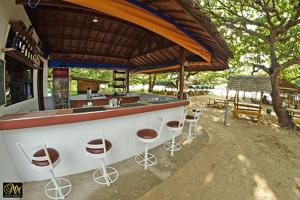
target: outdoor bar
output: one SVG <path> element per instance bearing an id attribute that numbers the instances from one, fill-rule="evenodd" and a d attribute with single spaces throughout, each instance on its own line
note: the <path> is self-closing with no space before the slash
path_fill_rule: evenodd
<path id="1" fill-rule="evenodd" d="M 207 17 L 189 1 L 179 0 L 175 1 L 117 0 L 104 0 L 100 2 L 96 0 L 47 0 L 35 1 L 19 0 L 14 1 L 6 0 L 0 2 L 0 20 L 6 22 L 0 24 L 0 44 L 3 48 L 1 55 L 0 72 L 0 139 L 1 181 L 29 182 L 49 179 L 49 171 L 36 171 L 27 161 L 25 145 L 42 145 L 40 159 L 46 157 L 46 160 L 30 160 L 36 158 L 37 154 L 28 160 L 34 165 L 49 165 L 53 171 L 57 160 L 61 161 L 55 170 L 55 175 L 59 177 L 80 173 L 98 168 L 100 164 L 101 156 L 91 160 L 81 146 L 81 141 L 101 137 L 102 139 L 95 150 L 103 149 L 104 153 L 110 150 L 105 160 L 106 165 L 118 162 L 145 152 L 142 165 L 147 169 L 148 158 L 151 167 L 153 157 L 147 155 L 148 150 L 160 145 L 175 138 L 177 131 L 182 131 L 185 108 L 190 104 L 184 93 L 185 87 L 185 72 L 212 70 L 223 70 L 228 68 L 227 61 L 231 54 L 225 43 L 218 34 L 215 27 Z M 163 96 L 134 93 L 130 92 L 130 75 L 140 73 L 148 74 L 166 72 L 177 72 L 179 77 L 179 96 Z M 108 94 L 97 94 L 100 80 L 85 79 L 76 77 L 70 77 L 71 68 L 98 69 L 108 69 L 113 73 L 112 85 L 115 92 Z M 78 89 L 82 93 L 74 96 L 70 95 L 70 80 L 76 80 Z M 48 96 L 48 70 L 52 70 L 53 96 Z M 155 141 L 144 141 L 152 137 L 151 128 L 155 128 L 157 137 Z M 137 131 L 148 129 L 142 133 L 142 140 L 137 140 Z M 169 149 L 173 156 L 174 141 Z M 107 184 L 106 173 L 100 170 Z M 56 188 L 55 177 L 52 172 L 52 179 Z M 60 190 L 57 195 L 66 196 L 70 191 L 63 195 Z"/>

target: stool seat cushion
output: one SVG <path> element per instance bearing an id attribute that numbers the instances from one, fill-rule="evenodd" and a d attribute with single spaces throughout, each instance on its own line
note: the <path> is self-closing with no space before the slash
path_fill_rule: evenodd
<path id="1" fill-rule="evenodd" d="M 167 126 L 170 127 L 174 128 L 178 128 L 180 123 L 179 121 L 169 121 L 168 123 L 167 121 Z M 182 127 L 182 123 L 181 126 L 179 127 Z"/>
<path id="2" fill-rule="evenodd" d="M 34 160 L 34 157 L 42 157 L 46 156 L 46 154 L 44 150 L 45 149 L 41 149 L 37 151 L 36 151 L 33 156 L 32 164 L 33 164 L 40 167 L 44 167 L 49 165 L 50 164 L 48 160 Z M 59 154 L 57 150 L 53 148 L 47 148 L 48 153 L 51 161 L 53 165 L 53 163 L 54 163 L 58 160 L 59 156 Z"/>
<path id="3" fill-rule="evenodd" d="M 198 113 L 202 111 L 198 109 L 197 109 L 193 109 L 192 112 L 197 112 Z"/>
<path id="4" fill-rule="evenodd" d="M 194 116 L 192 115 L 186 115 L 186 119 L 193 120 L 194 118 Z"/>
<path id="5" fill-rule="evenodd" d="M 158 134 L 155 130 L 151 129 L 142 129 L 137 132 L 137 136 L 144 139 L 152 139 L 157 137 L 158 135 Z"/>
<path id="6" fill-rule="evenodd" d="M 104 149 L 102 148 L 90 148 L 86 147 L 86 151 L 92 154 L 100 154 L 104 153 Z M 102 144 L 102 141 L 104 140 L 100 139 L 95 139 L 90 141 L 89 140 L 88 144 L 93 145 L 97 145 Z M 112 145 L 110 141 L 106 140 L 105 139 L 105 143 L 106 151 L 109 151 L 111 149 Z"/>

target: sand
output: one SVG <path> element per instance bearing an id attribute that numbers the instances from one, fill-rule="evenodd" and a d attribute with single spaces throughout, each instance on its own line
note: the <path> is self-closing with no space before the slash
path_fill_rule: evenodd
<path id="1" fill-rule="evenodd" d="M 300 200 L 300 137 L 289 134 L 289 131 L 276 125 L 276 120 L 272 117 L 265 117 L 260 124 L 246 120 L 229 120 L 229 127 L 223 127 L 224 110 L 220 109 L 206 107 L 203 115 L 200 121 L 201 126 L 209 136 L 209 141 L 207 145 L 195 154 L 194 158 L 188 162 L 165 181 L 154 187 L 139 198 L 141 200 L 152 199 L 213 200 Z M 208 97 L 206 96 L 192 98 L 193 104 L 206 104 Z"/>
<path id="2" fill-rule="evenodd" d="M 290 135 L 288 130 L 278 127 L 275 116 L 264 115 L 262 122 L 258 124 L 248 120 L 229 120 L 229 127 L 223 127 L 224 109 L 206 108 L 198 123 L 202 126 L 197 131 L 198 137 L 172 156 L 160 146 L 150 151 L 158 157 L 158 165 L 151 167 L 146 171 L 134 162 L 134 157 L 112 165 L 119 170 L 120 175 L 117 181 L 108 187 L 95 184 L 92 180 L 92 171 L 66 177 L 72 182 L 72 193 L 65 199 L 76 200 L 117 200 L 132 200 L 136 199 L 143 200 L 212 200 L 300 200 L 300 136 Z M 43 189 L 47 181 L 24 183 L 24 200 L 46 199 Z M 207 104 L 209 95 L 191 98 L 191 104 Z M 184 133 L 188 127 L 184 126 Z"/>

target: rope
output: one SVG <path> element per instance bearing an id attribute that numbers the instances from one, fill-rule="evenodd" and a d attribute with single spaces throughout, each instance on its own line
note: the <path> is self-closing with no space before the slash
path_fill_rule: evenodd
<path id="1" fill-rule="evenodd" d="M 32 8 L 36 8 L 40 2 L 40 0 L 38 0 L 36 4 L 35 5 L 31 4 L 31 1 L 33 0 L 28 0 L 28 6 Z"/>

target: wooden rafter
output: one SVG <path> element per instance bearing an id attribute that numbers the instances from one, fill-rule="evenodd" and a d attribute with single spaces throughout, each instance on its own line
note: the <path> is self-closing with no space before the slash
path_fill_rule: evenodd
<path id="1" fill-rule="evenodd" d="M 178 58 L 180 54 L 178 45 L 163 37 L 142 27 L 134 24 L 98 11 L 86 8 L 59 0 L 42 0 L 36 9 L 30 9 L 27 5 L 27 0 L 16 0 L 16 4 L 23 4 L 25 7 L 30 19 L 43 43 L 49 46 L 50 58 L 55 57 L 59 59 L 90 60 L 95 60 L 100 62 L 115 63 L 126 63 L 130 62 L 132 67 L 143 66 L 150 66 L 159 63 L 167 63 Z M 200 43 L 203 41 L 205 47 L 210 47 L 213 62 L 205 66 L 209 69 L 224 69 L 228 67 L 227 62 L 228 58 L 221 47 L 218 43 L 218 40 L 214 40 L 214 35 L 210 35 L 206 30 L 210 27 L 203 27 L 196 17 L 192 16 L 187 8 L 179 5 L 182 0 L 138 0 L 144 3 L 167 16 L 178 23 L 199 39 Z M 197 70 L 201 70 L 199 65 L 189 66 L 188 69 Z M 98 24 L 91 23 L 94 17 L 98 17 Z M 187 52 L 188 56 L 195 55 L 191 52 Z M 197 57 L 193 57 L 193 60 L 197 59 Z M 200 57 L 198 61 L 203 61 Z"/>

